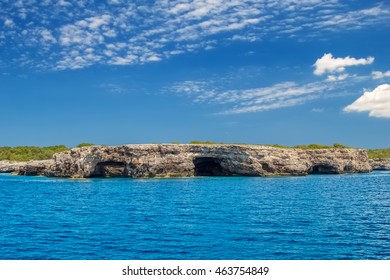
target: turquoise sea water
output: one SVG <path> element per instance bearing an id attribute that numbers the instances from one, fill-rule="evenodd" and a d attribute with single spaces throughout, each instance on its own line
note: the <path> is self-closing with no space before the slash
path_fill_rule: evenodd
<path id="1" fill-rule="evenodd" d="M 245 177 L 214 177 L 179 179 L 108 179 L 76 180 L 0 175 L 0 259 L 288 259 L 390 259 L 390 172 L 384 171 L 367 174 L 339 175 L 320 175 L 304 177 L 265 178 Z"/>

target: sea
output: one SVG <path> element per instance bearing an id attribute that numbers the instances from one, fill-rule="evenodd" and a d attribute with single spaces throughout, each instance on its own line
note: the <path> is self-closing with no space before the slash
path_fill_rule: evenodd
<path id="1" fill-rule="evenodd" d="M 315 175 L 300 177 L 209 177 L 166 179 L 136 179 L 114 178 L 75 180 L 54 178 L 19 176 L 0 174 L 0 259 L 79 260 L 276 260 L 363 260 L 372 259 L 377 260 L 390 259 L 390 171 L 380 171 L 364 174 L 332 175 Z"/>

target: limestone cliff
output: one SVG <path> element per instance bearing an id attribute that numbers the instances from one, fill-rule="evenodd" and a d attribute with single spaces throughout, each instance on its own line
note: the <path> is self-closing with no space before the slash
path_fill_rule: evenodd
<path id="1" fill-rule="evenodd" d="M 386 159 L 382 159 L 375 161 L 373 160 L 369 160 L 370 165 L 373 170 L 390 170 L 390 158 L 384 158 Z"/>
<path id="2" fill-rule="evenodd" d="M 54 164 L 54 160 L 39 160 L 35 161 L 20 162 L 10 161 L 0 161 L 0 173 L 12 173 L 20 175 L 29 175 L 33 176 L 40 175 L 45 175 L 46 170 L 49 170 L 52 165 Z"/>
<path id="3" fill-rule="evenodd" d="M 96 177 L 181 177 L 204 176 L 274 176 L 320 174 L 335 174 L 359 172 L 370 172 L 371 170 L 366 151 L 357 149 L 319 149 L 313 150 L 285 149 L 253 145 L 187 145 L 165 144 L 151 144 L 149 145 L 127 145 L 108 147 L 99 146 L 78 148 L 65 152 L 55 154 L 52 160 L 27 162 L 23 164 L 17 163 L 8 163 L 8 167 L 0 165 L 0 172 L 12 172 L 25 175 L 43 175 L 47 176 L 81 178 Z"/>

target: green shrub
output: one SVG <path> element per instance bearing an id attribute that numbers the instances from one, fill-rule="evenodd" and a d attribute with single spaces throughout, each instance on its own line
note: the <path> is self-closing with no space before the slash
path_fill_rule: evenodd
<path id="1" fill-rule="evenodd" d="M 351 147 L 338 143 L 336 143 L 332 145 L 334 146 L 332 147 L 337 148 L 349 148 Z"/>
<path id="2" fill-rule="evenodd" d="M 84 142 L 79 144 L 78 143 L 77 148 L 78 148 L 90 146 L 94 146 L 94 144 Z"/>
<path id="3" fill-rule="evenodd" d="M 21 161 L 38 160 L 42 160 L 49 159 L 56 153 L 66 151 L 70 149 L 63 145 L 58 145 L 56 146 L 41 147 L 33 146 L 29 146 L 7 147 L 0 147 L 0 160 Z"/>
<path id="4" fill-rule="evenodd" d="M 200 145 L 205 144 L 217 144 L 216 142 L 210 141 L 206 141 L 192 140 L 194 141 L 190 141 L 189 144 L 196 144 Z"/>

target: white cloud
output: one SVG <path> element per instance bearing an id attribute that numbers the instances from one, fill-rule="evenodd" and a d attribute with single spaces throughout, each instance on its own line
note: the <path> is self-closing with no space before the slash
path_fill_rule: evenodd
<path id="1" fill-rule="evenodd" d="M 372 74 L 373 79 L 381 79 L 390 77 L 390 71 L 383 72 L 379 71 L 373 71 Z"/>
<path id="2" fill-rule="evenodd" d="M 159 61 L 162 59 L 156 55 L 152 55 L 148 57 L 147 56 L 146 61 L 155 62 Z"/>
<path id="3" fill-rule="evenodd" d="M 313 66 L 315 67 L 314 74 L 317 75 L 321 75 L 325 73 L 344 72 L 346 67 L 361 65 L 366 65 L 371 64 L 375 61 L 373 57 L 362 58 L 358 59 L 349 56 L 342 58 L 334 58 L 331 53 L 326 53 L 322 57 L 318 59 Z"/>
<path id="4" fill-rule="evenodd" d="M 372 91 L 366 91 L 363 95 L 350 105 L 344 108 L 344 112 L 369 112 L 369 116 L 374 117 L 390 118 L 390 84 L 382 84 L 376 88 Z"/>
<path id="5" fill-rule="evenodd" d="M 117 5 L 121 4 L 121 0 L 108 0 L 108 3 L 113 5 Z"/>
<path id="6" fill-rule="evenodd" d="M 187 3 L 180 3 L 178 4 L 168 11 L 171 13 L 176 14 L 187 11 L 191 9 L 191 5 Z"/>
<path id="7" fill-rule="evenodd" d="M 57 41 L 54 37 L 50 31 L 51 30 L 43 29 L 41 30 L 40 31 L 41 39 L 43 42 L 44 43 L 53 44 L 51 43 L 56 43 Z"/>
<path id="8" fill-rule="evenodd" d="M 330 75 L 327 77 L 327 81 L 332 82 L 340 81 L 344 80 L 350 76 L 347 74 L 342 74 L 337 76 L 335 75 Z"/>
<path id="9" fill-rule="evenodd" d="M 66 46 L 72 45 L 72 44 L 89 46 L 103 43 L 105 37 L 115 37 L 116 33 L 111 29 L 106 29 L 101 31 L 100 28 L 109 24 L 112 18 L 108 15 L 100 15 L 102 16 L 91 17 L 78 21 L 73 24 L 69 24 L 65 25 L 60 28 L 60 34 L 59 41 L 61 45 Z"/>
<path id="10" fill-rule="evenodd" d="M 109 64 L 116 65 L 126 65 L 136 63 L 134 62 L 138 61 L 138 57 L 134 55 L 130 54 L 125 57 L 115 57 L 109 61 L 108 62 Z"/>
<path id="11" fill-rule="evenodd" d="M 64 0 L 59 0 L 58 3 L 58 5 L 63 6 L 71 6 L 72 4 Z"/>
<path id="12" fill-rule="evenodd" d="M 241 35 L 236 34 L 231 37 L 230 40 L 235 41 L 242 41 L 253 42 L 258 41 L 261 39 L 258 36 L 258 35 L 251 33 L 253 34 L 249 33 L 251 34 Z"/>
<path id="13" fill-rule="evenodd" d="M 97 29 L 103 25 L 107 25 L 110 22 L 111 18 L 109 15 L 101 15 L 103 16 L 99 16 L 88 18 L 85 20 L 88 24 L 87 26 L 91 29 Z"/>
<path id="14" fill-rule="evenodd" d="M 322 113 L 326 110 L 323 108 L 313 108 L 311 111 L 315 113 Z"/>
<path id="15" fill-rule="evenodd" d="M 13 20 L 9 19 L 5 19 L 4 24 L 5 26 L 10 27 L 14 26 L 14 24 Z"/>

